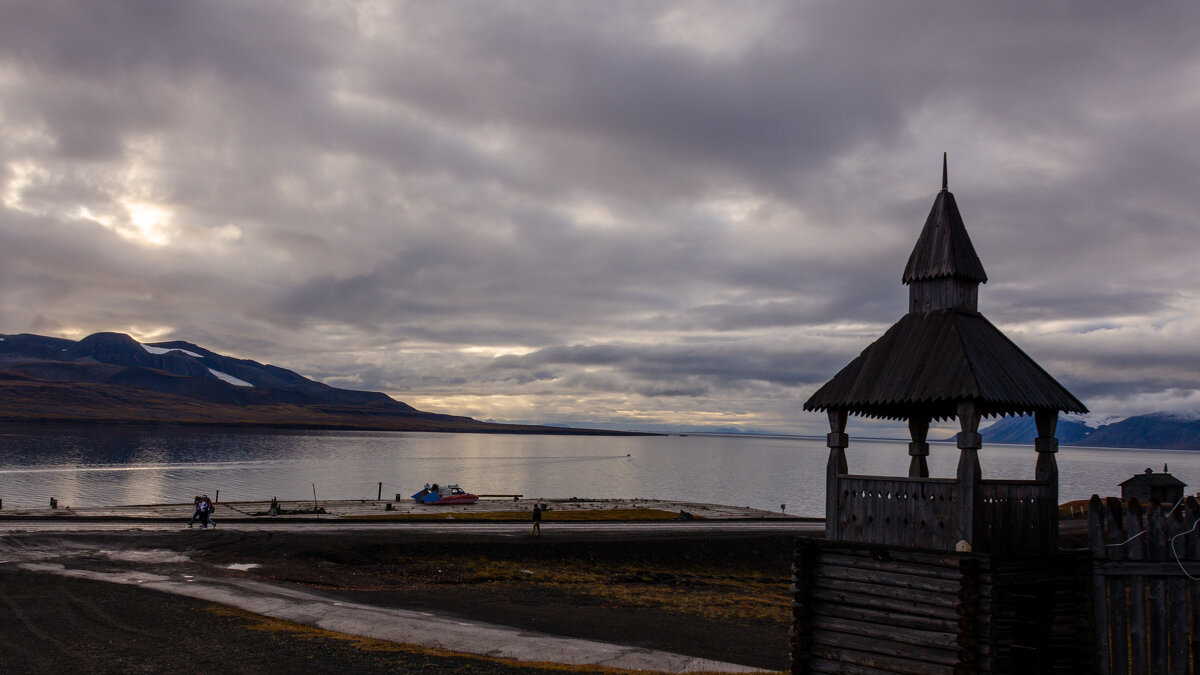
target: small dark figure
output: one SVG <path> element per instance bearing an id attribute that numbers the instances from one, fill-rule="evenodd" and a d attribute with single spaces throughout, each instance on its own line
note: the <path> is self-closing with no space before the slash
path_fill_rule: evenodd
<path id="1" fill-rule="evenodd" d="M 532 513 L 532 529 L 531 534 L 540 537 L 540 526 L 542 515 L 542 510 L 539 504 L 535 504 Z"/>
<path id="2" fill-rule="evenodd" d="M 201 507 L 200 509 L 201 499 L 200 495 L 194 495 L 194 511 L 187 527 L 191 528 L 195 522 L 201 518 Z"/>
<path id="3" fill-rule="evenodd" d="M 200 515 L 201 529 L 205 529 L 210 525 L 215 529 L 215 521 L 212 520 L 211 515 L 214 509 L 212 502 L 207 495 L 202 495 L 198 504 L 198 510 Z"/>

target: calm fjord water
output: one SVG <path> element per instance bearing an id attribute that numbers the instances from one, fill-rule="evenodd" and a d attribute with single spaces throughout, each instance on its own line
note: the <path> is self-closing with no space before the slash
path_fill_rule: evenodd
<path id="1" fill-rule="evenodd" d="M 226 431 L 152 427 L 0 426 L 0 496 L 6 508 L 44 506 L 55 496 L 60 504 L 80 507 L 189 501 L 196 492 L 219 493 L 222 501 L 269 499 L 311 499 L 315 482 L 318 499 L 374 499 L 381 480 L 385 497 L 410 494 L 426 482 L 457 483 L 480 494 L 522 494 L 533 497 L 658 498 L 754 507 L 776 511 L 785 503 L 790 515 L 823 516 L 826 449 L 822 440 L 789 437 L 689 436 L 605 437 L 374 432 Z M 1161 471 L 1163 463 L 1194 492 L 1200 482 L 1200 452 L 1065 448 L 1059 454 L 1062 501 L 1085 498 L 1094 493 L 1119 494 L 1118 483 L 1149 466 Z M 906 475 L 909 458 L 905 442 L 852 440 L 847 456 L 852 473 Z M 985 478 L 1032 478 L 1036 455 L 1031 447 L 988 445 L 980 452 Z M 934 443 L 929 464 L 934 476 L 954 476 L 958 452 L 952 444 Z"/>

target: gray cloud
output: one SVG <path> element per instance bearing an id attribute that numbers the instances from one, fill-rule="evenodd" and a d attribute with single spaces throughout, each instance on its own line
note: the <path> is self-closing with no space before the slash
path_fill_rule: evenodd
<path id="1" fill-rule="evenodd" d="M 495 419 L 653 426 L 706 424 L 820 432 L 821 421 L 797 412 L 802 400 L 906 311 L 900 274 L 938 187 L 938 153 L 950 151 L 951 184 L 991 281 L 981 291 L 981 310 L 1104 415 L 1197 406 L 1200 285 L 1191 272 L 1198 257 L 1200 49 L 1190 31 L 1200 10 L 1187 6 L 1097 8 L 1085 3 L 968 6 L 904 1 L 862 9 L 840 3 L 727 2 L 512 2 L 368 3 L 212 2 L 80 3 L 27 0 L 0 6 L 0 331 L 76 336 L 117 329 L 148 339 L 180 339 L 300 370 L 334 384 L 384 390 L 419 407 Z"/>

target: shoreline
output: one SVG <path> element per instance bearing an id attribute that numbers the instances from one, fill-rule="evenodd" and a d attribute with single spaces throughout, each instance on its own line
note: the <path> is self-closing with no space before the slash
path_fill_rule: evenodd
<path id="1" fill-rule="evenodd" d="M 547 505 L 546 520 L 588 521 L 779 520 L 805 522 L 823 522 L 822 518 L 803 517 L 752 508 L 671 500 L 645 499 L 593 499 L 522 496 L 515 498 L 483 498 L 471 505 L 423 505 L 410 499 L 348 500 L 278 500 L 280 514 L 269 516 L 270 500 L 217 502 L 214 517 L 217 522 L 295 522 L 318 521 L 376 522 L 383 524 L 396 521 L 413 522 L 529 522 L 534 503 Z M 193 510 L 192 503 L 175 503 L 85 507 L 0 507 L 0 522 L 20 520 L 60 520 L 138 522 L 169 522 L 190 520 Z"/>

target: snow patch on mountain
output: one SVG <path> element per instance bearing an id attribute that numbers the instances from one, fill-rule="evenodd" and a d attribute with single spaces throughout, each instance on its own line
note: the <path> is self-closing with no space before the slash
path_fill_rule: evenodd
<path id="1" fill-rule="evenodd" d="M 220 371 L 209 368 L 209 372 L 219 379 L 231 385 L 243 387 L 252 387 L 255 385 Z M 178 350 L 182 352 L 187 350 Z"/>
<path id="2" fill-rule="evenodd" d="M 1067 419 L 1075 419 L 1094 429 L 1107 425 L 1113 424 L 1126 420 L 1128 416 L 1092 412 L 1080 415 L 1073 414 Z"/>
<path id="3" fill-rule="evenodd" d="M 203 356 L 197 353 L 187 350 L 176 348 L 164 348 L 143 344 L 141 344 L 142 348 L 146 350 L 149 353 L 158 355 L 173 351 L 177 351 L 196 358 L 203 358 Z"/>

